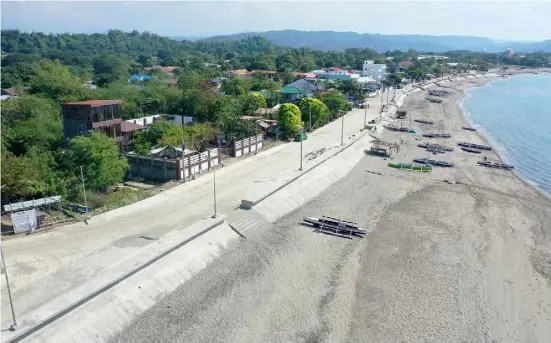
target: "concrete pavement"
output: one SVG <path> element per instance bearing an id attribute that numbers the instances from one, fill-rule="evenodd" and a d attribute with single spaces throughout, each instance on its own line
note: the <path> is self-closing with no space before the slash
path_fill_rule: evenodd
<path id="1" fill-rule="evenodd" d="M 16 238 L 3 242 L 16 310 L 21 326 L 32 326 L 44 319 L 49 314 L 43 310 L 53 303 L 57 304 L 54 312 L 59 311 L 65 295 L 76 290 L 99 276 L 105 275 L 127 263 L 151 243 L 175 229 L 179 230 L 213 214 L 212 173 L 135 204 L 94 217 L 89 221 L 89 225 L 78 223 L 47 232 Z M 279 146 L 217 171 L 217 191 L 219 212 L 230 215 L 239 204 L 240 200 L 249 197 L 259 197 L 272 191 L 299 175 L 300 153 L 300 143 L 292 143 Z M 337 120 L 311 134 L 303 144 L 303 171 L 340 149 L 341 120 Z M 345 117 L 344 138 L 345 146 L 357 138 L 364 121 L 364 110 L 354 110 Z M 9 306 L 5 292 L 5 284 L 2 282 L 2 328 L 9 326 L 10 320 Z M 368 112 L 368 120 L 379 117 L 380 98 L 373 98 Z"/>

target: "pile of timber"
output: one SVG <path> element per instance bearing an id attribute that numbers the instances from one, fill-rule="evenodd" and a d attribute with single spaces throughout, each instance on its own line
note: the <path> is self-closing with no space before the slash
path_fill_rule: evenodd
<path id="1" fill-rule="evenodd" d="M 303 221 L 310 224 L 314 225 L 314 232 L 320 232 L 340 237 L 351 239 L 355 237 L 363 238 L 367 233 L 365 229 L 358 227 L 356 223 L 325 216 L 320 217 L 322 218 L 308 217 L 304 217 Z"/>

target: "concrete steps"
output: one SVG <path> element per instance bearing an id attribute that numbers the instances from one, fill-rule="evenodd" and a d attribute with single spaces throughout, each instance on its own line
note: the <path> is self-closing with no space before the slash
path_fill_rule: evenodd
<path id="1" fill-rule="evenodd" d="M 226 218 L 226 222 L 239 234 L 246 237 L 245 233 L 253 229 L 258 230 L 269 229 L 273 225 L 263 217 L 260 213 L 253 209 L 247 210 L 238 209 L 231 214 Z"/>

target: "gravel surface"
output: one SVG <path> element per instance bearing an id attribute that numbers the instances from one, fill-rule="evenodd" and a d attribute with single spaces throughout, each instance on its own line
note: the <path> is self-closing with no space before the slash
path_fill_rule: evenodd
<path id="1" fill-rule="evenodd" d="M 482 136 L 460 129 L 465 122 L 454 102 L 462 96 L 461 88 L 474 84 L 466 83 L 446 89 L 450 92 L 441 105 L 424 101 L 425 92 L 411 93 L 402 106 L 417 119 L 435 120 L 435 129 L 453 134 L 445 143 L 457 150 L 437 157 L 457 164 L 455 168 L 436 168 L 432 173 L 420 173 L 387 168 L 387 160 L 366 155 L 345 179 L 336 183 L 311 202 L 285 217 L 268 230 L 251 230 L 245 239 L 238 241 L 221 257 L 177 290 L 161 300 L 116 337 L 113 342 L 551 342 L 551 201 L 509 172 L 485 169 L 476 165 L 477 157 L 457 149 L 456 142 L 463 140 L 484 143 Z M 370 230 L 367 238 L 350 240 L 312 232 L 311 228 L 301 224 L 302 216 L 336 216 L 354 222 Z M 385 132 L 383 138 L 390 141 L 405 140 L 395 161 L 410 162 L 417 157 L 433 157 L 416 145 L 422 141 L 409 134 Z M 419 135 L 424 130 L 422 124 L 413 124 Z M 491 152 L 487 158 L 498 159 Z M 452 185 L 443 180 L 457 181 Z M 381 176 L 368 171 L 385 173 Z"/>

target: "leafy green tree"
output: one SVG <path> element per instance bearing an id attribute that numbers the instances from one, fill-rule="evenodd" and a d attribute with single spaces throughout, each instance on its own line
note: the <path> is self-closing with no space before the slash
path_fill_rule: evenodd
<path id="1" fill-rule="evenodd" d="M 251 91 L 256 91 L 269 90 L 276 91 L 280 89 L 281 89 L 281 84 L 277 82 L 272 80 L 265 76 L 261 74 L 255 74 L 252 79 L 251 82 Z"/>
<path id="2" fill-rule="evenodd" d="M 61 117 L 59 113 L 59 106 L 51 100 L 34 95 L 25 95 L 3 103 L 1 108 L 3 141 L 12 153 L 19 155 L 24 154 L 33 147 L 49 150 L 53 150 L 63 139 L 62 126 Z"/>
<path id="3" fill-rule="evenodd" d="M 70 144 L 68 153 L 72 168 L 76 174 L 78 167 L 83 166 L 83 171 L 86 183 L 90 190 L 106 191 L 108 187 L 116 184 L 122 181 L 128 167 L 127 159 L 119 154 L 119 149 L 115 140 L 99 132 L 91 132 L 89 135 L 76 137 L 70 140 Z"/>
<path id="4" fill-rule="evenodd" d="M 266 102 L 266 98 L 260 93 L 252 93 L 245 96 L 243 102 L 243 113 L 247 115 L 253 115 L 258 109 L 262 108 L 266 108 L 267 104 Z"/>
<path id="5" fill-rule="evenodd" d="M 278 116 L 279 118 L 279 125 L 283 132 L 289 137 L 294 135 L 298 133 L 303 125 L 301 118 L 301 113 L 300 109 L 296 105 L 287 103 L 288 104 L 282 104 L 279 110 Z"/>
<path id="6" fill-rule="evenodd" d="M 208 143 L 216 137 L 216 130 L 208 124 L 200 123 L 183 127 L 175 125 L 172 126 L 159 141 L 161 146 L 181 146 L 182 131 L 183 129 L 184 142 L 186 147 L 191 147 L 195 150 L 201 152 L 205 151 Z"/>
<path id="7" fill-rule="evenodd" d="M 238 77 L 234 77 L 223 81 L 222 86 L 222 91 L 227 95 L 238 96 L 245 95 L 247 92 L 247 87 L 246 83 L 243 79 L 243 78 Z"/>
<path id="8" fill-rule="evenodd" d="M 328 108 L 321 100 L 313 98 L 302 98 L 299 102 L 298 106 L 301 111 L 303 115 L 306 126 L 308 128 L 312 127 L 313 129 L 325 123 L 327 119 L 328 115 Z M 309 121 L 311 117 L 311 122 Z"/>
<path id="9" fill-rule="evenodd" d="M 349 108 L 349 104 L 343 95 L 336 91 L 328 93 L 322 94 L 317 98 L 322 101 L 327 107 L 331 118 L 333 118 L 340 112 L 347 111 Z"/>
<path id="10" fill-rule="evenodd" d="M 39 73 L 31 80 L 30 92 L 34 94 L 39 94 L 60 102 L 78 99 L 78 95 L 82 90 L 80 79 L 72 75 L 68 67 L 64 66 L 57 61 L 41 61 Z"/>
<path id="11" fill-rule="evenodd" d="M 128 59 L 119 56 L 111 55 L 101 55 L 94 58 L 93 63 L 93 68 L 96 79 L 98 86 L 102 87 L 110 83 L 123 80 L 128 79 L 129 75 L 129 71 L 130 65 Z"/>
<path id="12" fill-rule="evenodd" d="M 18 156 L 8 153 L 2 155 L 2 165 L 1 182 L 3 186 L 2 191 L 4 200 L 7 199 L 12 201 L 24 199 L 39 198 L 50 195 L 57 195 L 66 196 L 66 187 L 59 173 L 55 171 L 56 164 L 50 152 L 34 148 L 24 155 Z"/>

